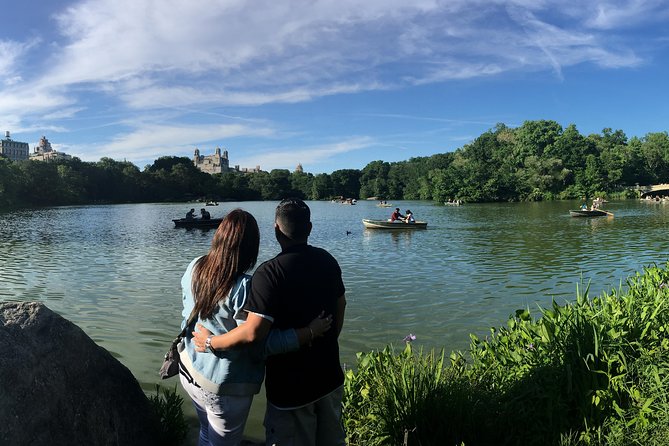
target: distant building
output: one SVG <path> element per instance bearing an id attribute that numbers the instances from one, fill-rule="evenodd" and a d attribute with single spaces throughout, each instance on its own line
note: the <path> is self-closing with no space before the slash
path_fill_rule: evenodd
<path id="1" fill-rule="evenodd" d="M 193 160 L 195 167 L 204 172 L 211 174 L 227 172 L 229 169 L 229 161 L 227 149 L 221 155 L 221 149 L 217 147 L 214 155 L 205 156 L 201 155 L 199 149 L 195 148 Z"/>
<path id="2" fill-rule="evenodd" d="M 301 163 L 298 163 L 295 169 L 295 172 L 303 173 L 304 172 L 303 169 L 303 165 L 302 167 Z"/>
<path id="3" fill-rule="evenodd" d="M 243 173 L 257 173 L 261 172 L 260 166 L 258 165 L 254 168 L 245 168 L 247 167 L 242 168 L 241 169 L 239 165 L 235 165 L 234 169 L 232 169 L 232 170 Z"/>
<path id="4" fill-rule="evenodd" d="M 28 160 L 29 150 L 29 144 L 23 142 L 13 141 L 10 137 L 10 132 L 6 131 L 5 135 L 5 139 L 0 141 L 0 154 L 14 161 Z"/>
<path id="5" fill-rule="evenodd" d="M 50 161 L 62 159 L 71 159 L 72 157 L 65 153 L 56 151 L 52 148 L 51 144 L 45 136 L 42 136 L 38 145 L 39 146 L 34 147 L 33 152 L 30 156 L 30 160 L 41 161 Z"/>
<path id="6" fill-rule="evenodd" d="M 194 152 L 193 161 L 194 165 L 200 170 L 206 173 L 213 174 L 234 171 L 245 173 L 256 173 L 261 171 L 259 164 L 254 168 L 240 168 L 238 164 L 234 168 L 230 168 L 229 163 L 228 151 L 224 150 L 222 153 L 220 148 L 216 147 L 214 155 L 201 155 L 199 149 L 196 148 Z"/>

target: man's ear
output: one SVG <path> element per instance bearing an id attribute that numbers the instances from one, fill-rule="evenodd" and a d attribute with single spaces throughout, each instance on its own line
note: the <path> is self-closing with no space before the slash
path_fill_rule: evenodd
<path id="1" fill-rule="evenodd" d="M 280 241 L 287 238 L 285 234 L 282 232 L 280 227 L 278 223 L 275 223 L 274 228 L 275 236 L 277 240 L 277 241 L 282 242 Z"/>

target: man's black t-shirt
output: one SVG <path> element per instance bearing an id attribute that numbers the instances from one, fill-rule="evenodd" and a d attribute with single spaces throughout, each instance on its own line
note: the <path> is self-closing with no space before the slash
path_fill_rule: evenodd
<path id="1" fill-rule="evenodd" d="M 337 300 L 345 294 L 340 268 L 336 260 L 325 250 L 304 244 L 288 248 L 272 259 L 259 266 L 253 276 L 250 294 L 244 310 L 269 316 L 274 319 L 272 328 L 282 329 L 303 327 L 323 311 L 336 317 Z M 332 328 L 325 335 L 314 340 L 311 346 L 304 346 L 298 351 L 269 357 L 266 362 L 266 388 L 268 401 L 280 408 L 294 408 L 313 402 L 328 394 L 343 384 L 344 378 L 340 363 L 335 319 Z"/>

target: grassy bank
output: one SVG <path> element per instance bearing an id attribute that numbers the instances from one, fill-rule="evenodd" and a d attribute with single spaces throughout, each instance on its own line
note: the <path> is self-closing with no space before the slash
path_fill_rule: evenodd
<path id="1" fill-rule="evenodd" d="M 590 445 L 669 445 L 669 302 L 669 270 L 665 267 L 648 267 L 630 279 L 625 287 L 594 298 L 588 297 L 588 290 L 578 292 L 574 302 L 542 309 L 533 314 L 528 310 L 520 310 L 506 322 L 506 326 L 494 329 L 483 340 L 471 335 L 470 351 L 453 353 L 446 357 L 443 353 L 415 351 L 409 343 L 402 352 L 390 348 L 359 355 L 356 370 L 347 370 L 344 415 L 350 445 Z"/>

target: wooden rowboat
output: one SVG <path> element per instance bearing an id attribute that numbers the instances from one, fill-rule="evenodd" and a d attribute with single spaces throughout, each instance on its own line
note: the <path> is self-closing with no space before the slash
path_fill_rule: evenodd
<path id="1" fill-rule="evenodd" d="M 365 228 L 372 229 L 400 230 L 421 229 L 426 229 L 427 225 L 427 222 L 421 221 L 417 221 L 414 223 L 405 223 L 401 221 L 396 221 L 392 222 L 387 220 L 379 220 L 363 219 L 362 221 Z"/>
<path id="2" fill-rule="evenodd" d="M 609 216 L 613 216 L 613 214 L 609 212 L 597 209 L 593 210 L 569 210 L 570 216 L 575 217 L 592 217 Z"/>

